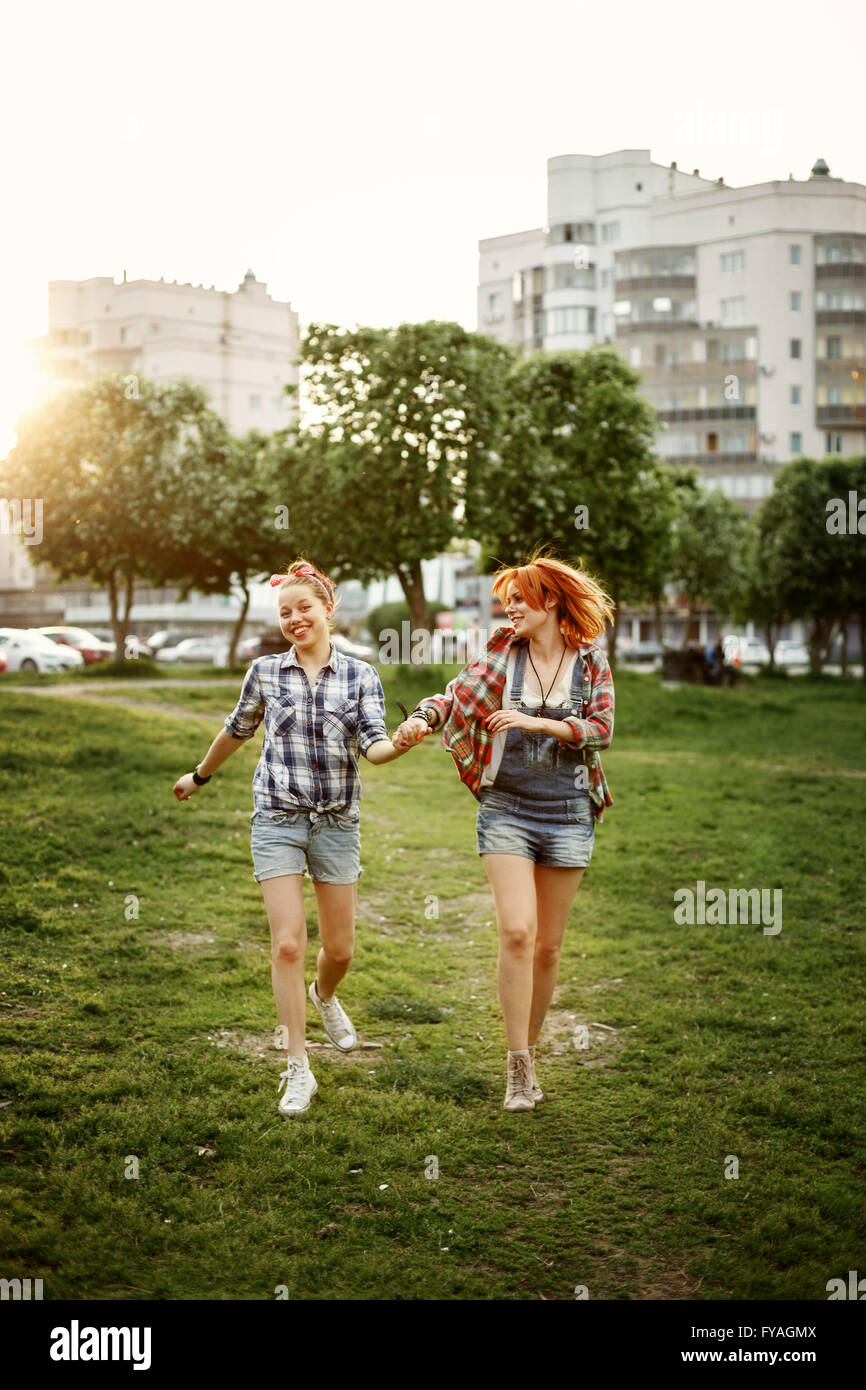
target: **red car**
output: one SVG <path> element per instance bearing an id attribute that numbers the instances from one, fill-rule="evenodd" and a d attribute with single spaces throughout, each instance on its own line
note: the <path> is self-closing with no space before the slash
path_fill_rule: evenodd
<path id="1" fill-rule="evenodd" d="M 36 629 L 42 635 L 61 645 L 67 645 L 79 651 L 87 665 L 109 660 L 114 654 L 114 647 L 83 628 L 71 626 L 55 626 Z"/>

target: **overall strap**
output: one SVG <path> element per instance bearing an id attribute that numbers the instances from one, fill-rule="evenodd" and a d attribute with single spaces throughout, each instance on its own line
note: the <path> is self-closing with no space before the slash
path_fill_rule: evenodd
<path id="1" fill-rule="evenodd" d="M 513 702 L 522 700 L 524 676 L 528 647 L 528 643 L 521 643 L 516 649 L 514 669 L 510 693 L 510 697 Z"/>
<path id="2" fill-rule="evenodd" d="M 581 701 L 580 711 L 582 715 L 584 711 L 589 697 L 589 674 L 585 672 L 584 664 L 581 654 L 578 649 L 574 663 L 570 699 L 573 708 Z"/>

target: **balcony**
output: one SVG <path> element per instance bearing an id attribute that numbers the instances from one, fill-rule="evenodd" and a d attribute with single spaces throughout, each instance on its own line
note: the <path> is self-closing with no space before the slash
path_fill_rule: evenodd
<path id="1" fill-rule="evenodd" d="M 667 410 L 658 410 L 659 417 L 667 423 L 676 423 L 724 420 L 756 420 L 756 406 L 742 405 L 725 405 Z"/>
<path id="2" fill-rule="evenodd" d="M 826 309 L 816 311 L 815 317 L 817 326 L 828 325 L 850 326 L 866 328 L 866 309 Z"/>
<path id="3" fill-rule="evenodd" d="M 726 376 L 733 374 L 742 379 L 753 381 L 756 377 L 757 363 L 753 360 L 741 360 L 730 362 L 721 362 L 717 359 L 700 362 L 691 361 L 676 363 L 651 363 L 635 368 L 649 385 L 674 379 L 678 381 L 693 381 L 700 384 L 715 384 L 721 390 Z"/>
<path id="4" fill-rule="evenodd" d="M 815 280 L 822 281 L 835 279 L 846 280 L 866 280 L 866 264 L 857 262 L 846 262 L 815 265 Z"/>
<path id="5" fill-rule="evenodd" d="M 649 276 L 616 279 L 615 284 L 617 296 L 621 297 L 637 291 L 670 290 L 696 291 L 696 275 L 666 274 L 660 273 Z"/>
<path id="6" fill-rule="evenodd" d="M 699 453 L 684 455 L 660 455 L 664 462 L 674 465 L 679 465 L 701 467 L 723 465 L 744 465 L 751 468 L 757 466 L 759 460 L 756 452 L 736 453 L 727 453 L 716 451 L 708 451 Z"/>
<path id="7" fill-rule="evenodd" d="M 700 325 L 696 320 L 686 319 L 673 320 L 667 319 L 658 320 L 618 321 L 616 325 L 617 336 L 639 333 L 650 334 L 686 331 L 692 333 L 700 330 Z"/>
<path id="8" fill-rule="evenodd" d="M 817 424 L 822 427 L 862 429 L 866 428 L 866 404 L 847 405 L 839 404 L 818 406 L 816 410 Z"/>

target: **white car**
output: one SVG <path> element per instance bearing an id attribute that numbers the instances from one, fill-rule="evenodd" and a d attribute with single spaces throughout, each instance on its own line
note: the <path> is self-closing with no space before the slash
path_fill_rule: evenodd
<path id="1" fill-rule="evenodd" d="M 783 639 L 776 643 L 774 654 L 775 663 L 780 666 L 808 666 L 810 662 L 809 650 L 803 642 L 791 639 Z"/>
<path id="2" fill-rule="evenodd" d="M 28 629 L 0 628 L 0 645 L 6 657 L 8 672 L 23 670 L 44 673 L 60 672 L 81 667 L 85 664 L 81 653 L 70 647 L 59 645 L 43 635 Z"/>
<path id="3" fill-rule="evenodd" d="M 771 658 L 766 644 L 756 638 L 731 635 L 723 639 L 723 650 L 725 661 L 735 666 L 768 664 Z"/>
<path id="4" fill-rule="evenodd" d="M 191 637 L 183 640 L 171 647 L 162 647 L 157 650 L 156 658 L 159 663 L 176 664 L 184 663 L 222 666 L 226 664 L 228 653 L 228 641 L 223 637 Z"/>

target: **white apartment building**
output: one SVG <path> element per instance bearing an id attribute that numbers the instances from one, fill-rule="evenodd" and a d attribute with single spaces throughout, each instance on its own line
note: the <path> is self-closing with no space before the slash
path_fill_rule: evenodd
<path id="1" fill-rule="evenodd" d="M 49 281 L 48 333 L 28 343 L 34 358 L 42 401 L 107 371 L 139 376 L 158 383 L 185 379 L 205 389 L 210 403 L 236 435 L 254 427 L 267 434 L 297 419 L 297 402 L 284 394 L 285 384 L 298 384 L 298 316 L 290 302 L 275 301 L 250 269 L 234 292 L 168 281 L 133 280 L 98 277 L 83 281 Z M 38 546 L 29 547 L 0 523 L 0 618 L 16 624 L 84 621 L 82 605 L 94 602 L 89 585 L 66 585 L 61 592 L 50 587 L 46 573 L 37 575 Z M 106 622 L 107 602 L 99 599 L 102 609 L 91 620 Z M 211 617 L 210 611 L 202 599 L 193 616 Z"/>
<path id="2" fill-rule="evenodd" d="M 832 177 L 823 159 L 816 162 L 807 180 L 780 180 L 739 188 L 653 163 L 646 150 L 626 150 L 600 156 L 568 155 L 548 159 L 548 207 L 546 227 L 480 241 L 478 329 L 528 350 L 584 349 L 599 341 L 614 344 L 641 375 L 644 393 L 662 418 L 657 452 L 674 462 L 695 465 L 708 485 L 718 486 L 752 512 L 772 487 L 774 470 L 796 455 L 854 454 L 866 451 L 866 186 Z"/>
<path id="3" fill-rule="evenodd" d="M 104 372 L 133 373 L 158 382 L 185 379 L 204 388 L 212 405 L 235 434 L 254 428 L 267 433 L 285 426 L 293 417 L 293 408 L 282 390 L 287 383 L 297 384 L 298 316 L 289 302 L 274 301 L 250 269 L 234 292 L 164 281 L 114 279 L 98 277 L 83 281 L 49 281 L 48 334 L 29 343 L 43 388 L 43 398 Z"/>

